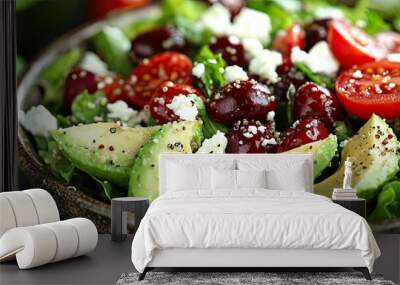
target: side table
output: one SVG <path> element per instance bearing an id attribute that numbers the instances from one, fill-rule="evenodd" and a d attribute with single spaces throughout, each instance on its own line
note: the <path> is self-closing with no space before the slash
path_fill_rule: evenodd
<path id="1" fill-rule="evenodd" d="M 122 197 L 118 198 L 113 198 L 111 202 L 111 237 L 112 241 L 120 242 L 125 240 L 127 236 L 127 220 L 128 212 L 134 213 L 135 217 L 135 228 L 137 229 L 149 206 L 149 201 L 147 198 L 135 197 Z"/>

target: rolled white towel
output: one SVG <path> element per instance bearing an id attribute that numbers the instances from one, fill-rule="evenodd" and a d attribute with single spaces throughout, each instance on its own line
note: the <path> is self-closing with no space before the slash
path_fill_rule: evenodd
<path id="1" fill-rule="evenodd" d="M 4 192 L 0 193 L 1 196 L 6 198 L 9 201 L 14 213 L 17 227 L 23 227 L 35 225 L 39 223 L 38 215 L 35 207 L 33 201 L 29 195 L 21 191 L 13 191 L 9 192 Z"/>
<path id="2" fill-rule="evenodd" d="M 10 229 L 14 228 L 17 226 L 15 216 L 13 210 L 9 201 L 5 196 L 0 195 L 0 237 L 6 232 Z"/>
<path id="3" fill-rule="evenodd" d="M 27 190 L 22 191 L 29 195 L 33 202 L 38 216 L 39 224 L 49 223 L 59 221 L 60 218 L 57 206 L 52 196 L 46 191 L 42 189 L 31 189 Z"/>
<path id="4" fill-rule="evenodd" d="M 98 239 L 97 227 L 89 220 L 82 217 L 63 221 L 26 227 L 20 227 L 9 230 L 0 238 L 0 261 L 9 260 L 16 256 L 18 265 L 20 269 L 26 269 L 36 267 L 47 263 L 54 262 L 86 254 L 95 249 Z"/>

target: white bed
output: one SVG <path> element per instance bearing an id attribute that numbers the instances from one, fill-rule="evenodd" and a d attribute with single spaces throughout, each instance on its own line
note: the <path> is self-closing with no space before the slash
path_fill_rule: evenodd
<path id="1" fill-rule="evenodd" d="M 363 273 L 368 278 L 375 259 L 381 254 L 367 222 L 360 216 L 332 202 L 325 197 L 312 194 L 313 170 L 312 156 L 306 155 L 189 155 L 165 154 L 160 156 L 160 197 L 153 202 L 137 230 L 132 246 L 132 260 L 136 269 L 144 275 L 149 269 L 156 267 L 264 267 L 351 267 L 364 269 Z M 195 184 L 202 184 L 202 172 L 191 177 L 185 169 L 193 169 L 210 165 L 218 169 L 226 169 L 227 174 L 238 168 L 251 176 L 249 180 L 257 180 L 260 167 L 279 170 L 278 177 L 286 187 L 292 187 L 297 189 L 275 190 L 264 188 L 208 188 L 208 185 L 198 188 L 174 190 L 174 184 L 178 188 L 184 184 L 175 182 L 191 178 Z M 289 179 L 298 168 L 302 166 L 301 175 L 294 183 Z M 173 165 L 183 166 L 176 170 Z M 254 175 L 245 170 L 253 170 Z"/>

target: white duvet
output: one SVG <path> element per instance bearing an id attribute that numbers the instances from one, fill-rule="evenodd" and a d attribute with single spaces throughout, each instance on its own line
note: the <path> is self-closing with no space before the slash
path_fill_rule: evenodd
<path id="1" fill-rule="evenodd" d="M 332 202 L 325 197 L 304 192 L 250 189 L 231 192 L 223 192 L 211 193 L 194 191 L 174 192 L 164 194 L 154 201 L 142 221 L 134 238 L 132 246 L 132 261 L 136 269 L 141 273 L 152 258 L 155 249 L 176 248 L 248 248 L 299 249 L 359 249 L 367 266 L 371 272 L 374 260 L 381 254 L 367 222 L 358 215 Z"/>

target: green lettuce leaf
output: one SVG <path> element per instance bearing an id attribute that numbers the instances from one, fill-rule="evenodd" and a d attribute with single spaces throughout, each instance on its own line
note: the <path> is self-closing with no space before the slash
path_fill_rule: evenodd
<path id="1" fill-rule="evenodd" d="M 319 74 L 315 73 L 306 65 L 302 63 L 296 63 L 295 66 L 297 69 L 306 75 L 308 79 L 317 84 L 321 86 L 325 87 L 329 89 L 334 89 L 334 83 L 331 78 L 323 74 Z"/>
<path id="2" fill-rule="evenodd" d="M 389 219 L 398 218 L 400 217 L 400 181 L 392 181 L 385 185 L 380 193 L 379 193 L 376 207 L 370 215 L 369 214 L 368 221 L 371 222 L 376 222 Z"/>
<path id="3" fill-rule="evenodd" d="M 218 123 L 214 121 L 208 116 L 205 105 L 202 99 L 195 95 L 189 95 L 190 98 L 195 102 L 199 115 L 203 122 L 203 134 L 205 138 L 209 138 L 211 137 L 219 131 L 226 133 L 230 130 L 229 128 L 222 124 Z"/>
<path id="4" fill-rule="evenodd" d="M 213 36 L 212 32 L 199 26 L 200 25 L 193 24 L 193 22 L 183 17 L 177 17 L 175 20 L 175 25 L 177 29 L 182 35 L 185 39 L 194 44 L 197 46 L 209 45 L 208 44 Z"/>
<path id="5" fill-rule="evenodd" d="M 98 118 L 101 118 L 101 122 L 105 120 L 107 112 L 107 106 L 108 100 L 102 92 L 97 92 L 93 94 L 90 94 L 86 91 L 76 97 L 73 102 L 71 108 L 72 114 L 78 123 L 83 123 L 87 124 L 96 122 Z"/>
<path id="6" fill-rule="evenodd" d="M 195 0 L 164 0 L 161 2 L 161 6 L 163 13 L 163 17 L 170 20 L 180 17 L 184 18 L 192 22 L 197 21 L 203 14 L 207 9 L 207 5 L 201 1 Z"/>
<path id="7" fill-rule="evenodd" d="M 69 183 L 74 173 L 75 169 L 74 165 L 65 157 L 59 149 L 57 144 L 54 140 L 45 138 L 39 136 L 35 136 L 35 140 L 39 155 L 43 160 L 46 165 L 48 165 L 53 175 L 64 180 L 65 182 Z"/>
<path id="8" fill-rule="evenodd" d="M 107 64 L 108 67 L 113 71 L 125 76 L 130 74 L 133 68 L 133 64 L 129 56 L 129 53 L 131 46 L 130 40 L 127 38 L 120 28 L 112 26 L 104 26 L 96 35 L 94 38 L 94 44 L 96 52 Z"/>
<path id="9" fill-rule="evenodd" d="M 201 79 L 200 79 L 204 87 L 207 96 L 212 97 L 215 92 L 220 88 L 225 85 L 225 81 L 222 70 L 227 65 L 220 54 L 215 54 L 205 45 L 200 51 L 195 60 L 195 64 L 203 64 L 205 68 L 205 72 Z"/>

